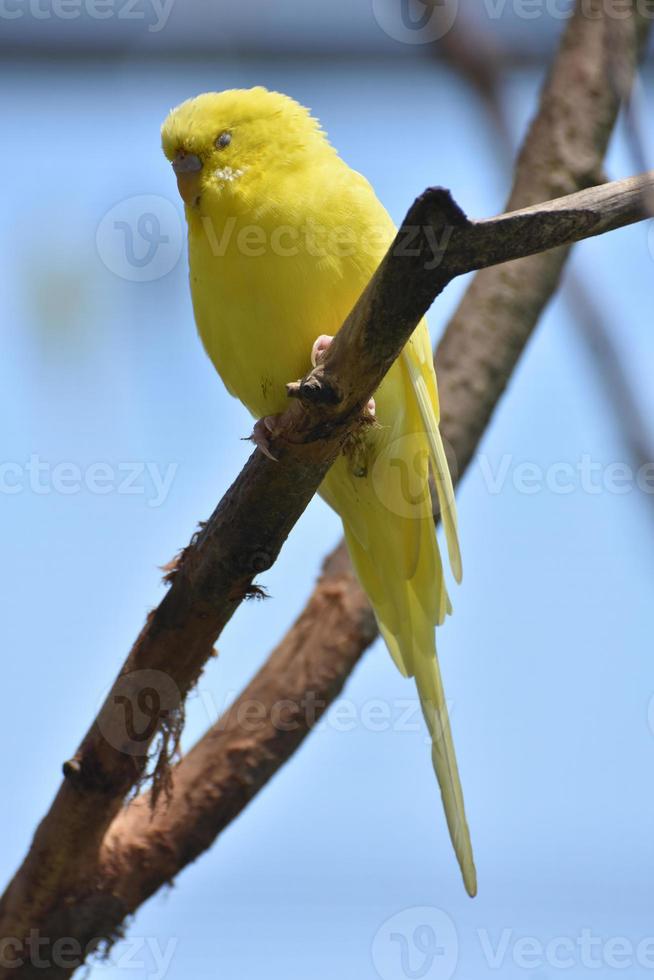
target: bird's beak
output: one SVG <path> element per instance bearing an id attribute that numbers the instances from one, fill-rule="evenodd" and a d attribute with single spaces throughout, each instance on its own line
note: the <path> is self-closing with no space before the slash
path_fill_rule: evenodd
<path id="1" fill-rule="evenodd" d="M 172 166 L 176 176 L 179 193 L 186 204 L 192 204 L 197 200 L 200 194 L 200 175 L 202 168 L 202 161 L 197 155 L 181 151 L 173 159 Z"/>

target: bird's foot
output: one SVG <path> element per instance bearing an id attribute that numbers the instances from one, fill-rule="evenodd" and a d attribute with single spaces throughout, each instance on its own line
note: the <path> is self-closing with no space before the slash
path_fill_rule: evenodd
<path id="1" fill-rule="evenodd" d="M 318 364 L 331 344 L 334 338 L 332 335 L 327 335 L 321 334 L 315 341 L 312 347 L 311 354 L 311 362 L 314 367 Z M 367 404 L 367 410 L 371 416 L 375 416 L 376 410 L 375 399 L 371 398 Z"/>
<path id="2" fill-rule="evenodd" d="M 277 415 L 269 415 L 259 419 L 255 424 L 252 433 L 249 438 L 265 456 L 274 461 L 279 461 L 272 451 L 272 437 L 275 433 Z M 321 360 L 333 341 L 334 336 L 322 334 L 316 338 L 311 350 L 311 363 L 315 367 Z M 374 419 L 376 411 L 375 398 L 370 398 L 367 404 L 366 411 Z"/>
<path id="3" fill-rule="evenodd" d="M 249 438 L 260 450 L 263 454 L 277 463 L 278 459 L 273 453 L 271 447 L 271 436 L 275 430 L 275 421 L 278 416 L 270 415 L 259 419 L 255 424 L 251 435 Z"/>
<path id="4" fill-rule="evenodd" d="M 322 358 L 334 339 L 332 335 L 327 335 L 321 334 L 314 342 L 311 352 L 311 364 L 315 367 Z"/>

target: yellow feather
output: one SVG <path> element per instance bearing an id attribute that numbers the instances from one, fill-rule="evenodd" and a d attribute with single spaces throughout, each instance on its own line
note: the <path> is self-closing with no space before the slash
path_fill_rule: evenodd
<path id="1" fill-rule="evenodd" d="M 427 621 L 422 627 L 424 644 L 414 662 L 416 680 L 424 716 L 432 738 L 432 760 L 439 784 L 450 835 L 468 894 L 473 897 L 477 891 L 476 872 L 464 806 L 463 796 L 453 743 L 447 707 L 434 643 L 432 625 Z M 415 620 L 415 629 L 419 630 L 419 616 Z M 428 644 L 431 635 L 431 649 Z"/>
<path id="2" fill-rule="evenodd" d="M 279 412 L 286 407 L 285 384 L 309 370 L 311 345 L 320 333 L 335 334 L 367 283 L 393 237 L 394 226 L 367 181 L 343 162 L 308 111 L 286 96 L 259 89 L 204 94 L 172 111 L 162 127 L 163 149 L 174 166 L 187 209 L 191 289 L 196 323 L 208 354 L 227 387 L 256 417 Z M 319 491 L 341 517 L 353 565 L 372 604 L 386 645 L 402 674 L 415 678 L 432 742 L 432 758 L 441 791 L 448 827 L 467 890 L 474 895 L 476 884 L 470 839 L 435 647 L 434 628 L 451 609 L 434 528 L 428 478 L 433 471 L 454 577 L 461 576 L 454 493 L 438 427 L 438 397 L 427 328 L 423 321 L 375 394 L 377 426 L 370 426 L 329 471 Z"/>
<path id="3" fill-rule="evenodd" d="M 413 344 L 408 344 L 402 354 L 410 373 L 424 428 L 429 440 L 432 468 L 448 550 L 451 569 L 456 581 L 460 582 L 462 578 L 462 563 L 458 538 L 456 510 L 453 486 L 438 424 L 438 405 L 437 394 L 430 395 L 429 387 L 435 392 L 435 373 L 431 356 L 428 365 L 424 361 L 418 361 L 414 353 Z M 433 386 L 428 383 L 433 380 Z"/>

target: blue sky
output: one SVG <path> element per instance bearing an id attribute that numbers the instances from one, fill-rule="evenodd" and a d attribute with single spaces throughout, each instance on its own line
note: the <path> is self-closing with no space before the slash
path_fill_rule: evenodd
<path id="1" fill-rule="evenodd" d="M 224 980 L 275 977 L 430 978 L 501 977 L 611 976 L 629 957 L 630 977 L 651 974 L 652 763 L 654 759 L 651 648 L 654 494 L 631 487 L 617 493 L 614 464 L 629 461 L 618 420 L 562 298 L 557 298 L 529 346 L 458 495 L 465 575 L 439 644 L 476 853 L 481 891 L 473 903 L 465 896 L 452 855 L 421 729 L 373 731 L 362 720 L 372 700 L 388 702 L 393 719 L 413 693 L 379 643 L 367 654 L 343 692 L 358 720 L 352 731 L 329 719 L 206 855 L 141 910 L 109 965 L 94 966 L 91 977 L 219 976 Z M 6 693 L 0 728 L 12 801 L 0 817 L 2 878 L 11 875 L 59 782 L 61 761 L 71 754 L 152 605 L 162 596 L 159 570 L 210 511 L 248 455 L 249 416 L 223 390 L 201 349 L 193 327 L 174 183 L 159 148 L 158 126 L 172 104 L 203 90 L 261 83 L 287 91 L 312 107 L 349 163 L 367 175 L 396 220 L 425 185 L 443 183 L 472 217 L 499 212 L 508 186 L 494 151 L 494 133 L 462 85 L 430 64 L 291 61 L 221 58 L 212 62 L 4 63 L 4 127 L 14 149 L 0 158 L 6 192 L 2 205 L 4 354 L 0 367 L 3 450 L 4 559 L 1 591 Z M 338 520 L 315 500 L 294 531 L 274 569 L 263 577 L 272 599 L 241 608 L 219 642 L 220 657 L 207 670 L 190 707 L 185 743 L 188 748 L 254 672 L 306 599 L 322 556 L 339 538 Z M 651 229 L 645 223 L 580 245 L 573 259 L 612 326 L 647 418 L 652 418 Z M 136 215 L 143 195 L 156 196 L 170 247 L 160 279 L 134 282 L 98 229 L 116 205 Z M 517 136 L 524 128 L 539 79 L 537 71 L 510 77 L 505 93 Z M 465 285 L 459 281 L 437 300 L 429 319 L 436 338 Z M 620 137 L 611 149 L 608 170 L 615 177 L 634 171 Z M 589 458 L 601 490 L 588 493 L 578 472 Z M 645 115 L 650 140 L 654 126 L 651 106 Z"/>

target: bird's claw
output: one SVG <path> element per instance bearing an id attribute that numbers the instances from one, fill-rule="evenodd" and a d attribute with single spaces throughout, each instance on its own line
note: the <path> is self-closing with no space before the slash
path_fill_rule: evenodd
<path id="1" fill-rule="evenodd" d="M 255 424 L 252 433 L 249 438 L 263 454 L 276 463 L 279 459 L 273 454 L 271 437 L 275 432 L 275 415 L 271 415 L 260 418 Z M 311 362 L 314 367 L 319 363 L 330 346 L 334 338 L 330 335 L 320 334 L 311 348 Z M 376 411 L 375 399 L 371 398 L 367 404 L 367 412 L 374 418 Z"/>
<path id="2" fill-rule="evenodd" d="M 274 432 L 274 426 L 275 416 L 271 415 L 259 419 L 255 424 L 250 439 L 264 455 L 273 461 L 277 462 L 278 458 L 273 453 L 271 449 L 271 436 Z"/>
<path id="3" fill-rule="evenodd" d="M 314 342 L 311 352 L 311 363 L 315 368 L 331 344 L 334 338 L 332 335 L 327 335 L 321 334 Z M 367 404 L 367 410 L 370 415 L 375 417 L 376 411 L 375 399 L 371 398 Z"/>

